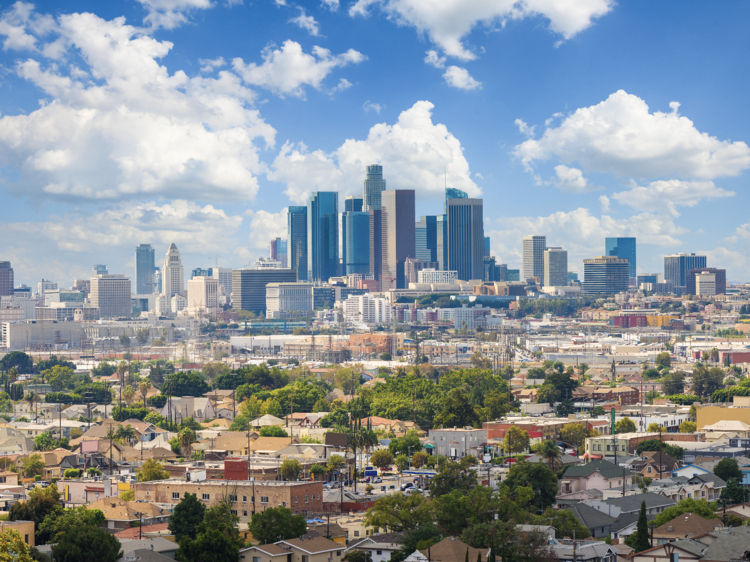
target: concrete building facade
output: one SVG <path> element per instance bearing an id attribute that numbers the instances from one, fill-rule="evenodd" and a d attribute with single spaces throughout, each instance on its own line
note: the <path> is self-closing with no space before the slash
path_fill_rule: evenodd
<path id="1" fill-rule="evenodd" d="M 536 276 L 542 283 L 544 279 L 544 252 L 546 248 L 546 237 L 538 235 L 523 236 L 522 243 L 522 275 L 525 280 Z"/>
<path id="2" fill-rule="evenodd" d="M 309 283 L 270 283 L 266 285 L 266 318 L 273 319 L 279 319 L 297 316 L 307 316 L 311 315 L 313 308 L 313 284 Z"/>
<path id="3" fill-rule="evenodd" d="M 559 247 L 551 247 L 544 250 L 544 277 L 543 284 L 547 287 L 557 287 L 567 285 L 568 267 L 567 251 Z"/>
<path id="4" fill-rule="evenodd" d="M 180 254 L 175 244 L 172 242 L 165 257 L 163 268 L 161 270 L 162 293 L 167 299 L 171 299 L 174 295 L 184 295 L 184 269 L 181 262 Z"/>
<path id="5" fill-rule="evenodd" d="M 105 274 L 91 279 L 91 288 L 90 299 L 91 305 L 99 309 L 99 313 L 101 317 L 127 317 L 131 316 L 131 283 L 130 279 L 121 274 Z"/>

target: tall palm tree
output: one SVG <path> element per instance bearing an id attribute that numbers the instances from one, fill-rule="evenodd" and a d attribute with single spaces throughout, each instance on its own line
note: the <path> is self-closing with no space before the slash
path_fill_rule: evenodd
<path id="1" fill-rule="evenodd" d="M 195 434 L 191 429 L 187 428 L 183 428 L 178 434 L 178 439 L 180 446 L 180 450 L 184 457 L 188 459 L 190 458 L 191 448 L 192 445 L 195 441 Z"/>
<path id="2" fill-rule="evenodd" d="M 141 379 L 139 382 L 138 390 L 143 398 L 144 409 L 146 406 L 146 400 L 148 393 L 152 386 L 149 380 L 145 379 Z"/>
<path id="3" fill-rule="evenodd" d="M 137 434 L 135 430 L 132 426 L 128 425 L 124 428 L 122 425 L 118 425 L 118 429 L 115 433 L 114 438 L 123 442 L 130 444 L 137 439 Z"/>
<path id="4" fill-rule="evenodd" d="M 561 462 L 562 454 L 557 444 L 550 440 L 546 440 L 541 445 L 537 454 L 546 460 L 550 470 L 555 470 L 552 468 Z"/>
<path id="5" fill-rule="evenodd" d="M 116 437 L 116 432 L 114 428 L 110 427 L 107 432 L 105 438 L 110 440 L 110 475 L 113 475 L 112 468 L 112 463 L 113 439 L 117 438 Z"/>

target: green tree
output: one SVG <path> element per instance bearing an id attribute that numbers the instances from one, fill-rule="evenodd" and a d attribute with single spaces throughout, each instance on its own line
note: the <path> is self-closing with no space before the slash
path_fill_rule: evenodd
<path id="1" fill-rule="evenodd" d="M 385 352 L 380 355 L 380 359 L 384 361 L 391 361 L 392 357 L 390 353 L 386 352 Z"/>
<path id="2" fill-rule="evenodd" d="M 0 370 L 6 371 L 16 367 L 17 373 L 26 374 L 30 374 L 34 372 L 34 367 L 32 357 L 23 352 L 17 351 L 13 351 L 3 356 L 0 360 Z"/>
<path id="3" fill-rule="evenodd" d="M 316 413 L 325 412 L 329 412 L 330 408 L 328 401 L 323 398 L 318 400 L 313 406 L 312 412 Z"/>
<path id="4" fill-rule="evenodd" d="M 265 426 L 261 428 L 259 433 L 261 437 L 289 437 L 288 433 L 281 427 L 277 426 Z"/>
<path id="5" fill-rule="evenodd" d="M 534 520 L 534 524 L 539 525 L 547 525 L 555 528 L 557 536 L 562 537 L 585 537 L 590 534 L 589 529 L 583 525 L 571 511 L 560 509 L 555 509 L 550 507 L 544 510 L 543 514 L 538 516 Z"/>
<path id="6" fill-rule="evenodd" d="M 186 396 L 200 397 L 211 389 L 200 375 L 192 372 L 179 372 L 170 375 L 168 379 L 162 387 L 162 394 L 181 397 Z"/>
<path id="7" fill-rule="evenodd" d="M 747 489 L 742 485 L 740 480 L 732 478 L 733 479 L 728 480 L 726 486 L 721 493 L 721 499 L 733 504 L 744 503 L 750 500 L 750 490 Z"/>
<path id="8" fill-rule="evenodd" d="M 645 451 L 659 451 L 661 446 L 662 452 L 672 458 L 680 461 L 684 456 L 684 449 L 678 446 L 673 446 L 662 442 L 657 438 L 656 438 L 643 441 L 636 446 L 636 454 L 640 456 Z"/>
<path id="9" fill-rule="evenodd" d="M 393 456 L 404 454 L 408 455 L 422 450 L 423 445 L 419 438 L 419 436 L 415 430 L 410 430 L 401 438 L 392 439 L 389 444 L 389 450 Z"/>
<path id="10" fill-rule="evenodd" d="M 641 505 L 639 516 L 637 523 L 637 531 L 629 536 L 625 541 L 627 545 L 632 547 L 636 553 L 641 552 L 650 548 L 649 532 L 646 511 L 645 500 Z"/>
<path id="11" fill-rule="evenodd" d="M 545 460 L 549 468 L 554 471 L 558 468 L 562 458 L 562 454 L 557 444 L 550 440 L 545 440 L 541 445 L 537 451 L 537 455 Z"/>
<path id="12" fill-rule="evenodd" d="M 448 428 L 455 427 L 478 426 L 480 422 L 479 418 L 472 404 L 464 392 L 459 389 L 453 389 L 445 397 L 443 401 L 443 408 L 434 420 L 435 426 Z"/>
<path id="13" fill-rule="evenodd" d="M 732 479 L 737 480 L 742 480 L 742 473 L 739 467 L 739 464 L 737 460 L 732 458 L 723 458 L 714 468 L 714 474 L 723 480 L 727 482 Z"/>
<path id="14" fill-rule="evenodd" d="M 441 462 L 440 467 L 436 474 L 429 483 L 431 497 L 437 498 L 454 490 L 462 490 L 468 492 L 476 486 L 476 475 L 474 471 L 470 469 L 468 465 L 451 461 Z"/>
<path id="15" fill-rule="evenodd" d="M 679 433 L 693 433 L 697 431 L 697 423 L 689 420 L 686 420 L 680 424 L 679 429 Z"/>
<path id="16" fill-rule="evenodd" d="M 135 429 L 129 424 L 124 427 L 120 424 L 118 424 L 118 428 L 115 434 L 115 439 L 124 444 L 132 445 L 138 438 L 138 435 Z"/>
<path id="17" fill-rule="evenodd" d="M 413 454 L 411 460 L 412 466 L 418 469 L 424 466 L 427 462 L 430 456 L 429 454 L 423 451 L 420 451 Z"/>
<path id="18" fill-rule="evenodd" d="M 717 517 L 716 510 L 716 503 L 709 503 L 706 499 L 697 500 L 690 497 L 680 501 L 675 505 L 665 509 L 664 511 L 656 516 L 653 521 L 656 527 L 660 526 L 668 522 L 685 513 L 694 513 L 706 519 L 712 519 Z"/>
<path id="19" fill-rule="evenodd" d="M 57 544 L 52 547 L 52 553 L 55 560 L 74 560 L 78 562 L 115 562 L 124 556 L 119 542 L 113 535 L 108 533 L 102 528 L 91 526 L 86 526 L 78 529 L 73 533 L 65 533 Z"/>
<path id="20" fill-rule="evenodd" d="M 137 478 L 138 482 L 145 482 L 168 479 L 170 477 L 168 472 L 164 470 L 163 465 L 154 459 L 148 459 L 143 464 L 141 468 L 137 473 Z"/>
<path id="21" fill-rule="evenodd" d="M 25 457 L 21 462 L 22 471 L 25 477 L 33 477 L 37 475 L 41 475 L 46 465 L 39 454 L 33 454 L 26 458 Z"/>
<path id="22" fill-rule="evenodd" d="M 394 461 L 394 457 L 390 450 L 380 449 L 373 452 L 370 458 L 370 463 L 374 466 L 380 469 L 384 469 L 393 465 Z"/>
<path id="23" fill-rule="evenodd" d="M 647 427 L 647 432 L 654 432 L 658 433 L 661 432 L 661 427 L 658 423 L 654 422 L 653 422 Z"/>
<path id="24" fill-rule="evenodd" d="M 708 398 L 717 390 L 723 388 L 723 381 L 725 374 L 723 370 L 717 367 L 709 369 L 701 365 L 694 370 L 692 376 L 692 392 L 702 398 Z"/>
<path id="25" fill-rule="evenodd" d="M 584 423 L 570 423 L 564 425 L 560 430 L 562 441 L 575 447 L 578 452 L 580 453 L 585 445 L 585 439 L 590 436 L 587 427 Z"/>
<path id="26" fill-rule="evenodd" d="M 364 520 L 366 526 L 381 528 L 387 528 L 389 532 L 401 532 L 414 529 L 421 525 L 432 521 L 434 516 L 432 502 L 419 494 L 406 495 L 397 493 L 384 496 L 378 499 L 373 507 L 366 512 Z"/>
<path id="27" fill-rule="evenodd" d="M 194 432 L 192 429 L 185 427 L 179 431 L 177 438 L 180 446 L 180 450 L 183 457 L 188 458 L 190 457 L 192 448 L 192 444 L 196 442 L 196 437 Z"/>
<path id="28" fill-rule="evenodd" d="M 671 367 L 671 358 L 669 352 L 663 352 L 659 353 L 655 359 L 655 363 L 658 369 L 668 368 Z"/>
<path id="29" fill-rule="evenodd" d="M 676 371 L 662 377 L 662 391 L 665 396 L 676 395 L 680 395 L 684 393 L 685 381 L 685 374 L 681 371 Z"/>
<path id="30" fill-rule="evenodd" d="M 50 434 L 45 432 L 38 435 L 34 438 L 34 450 L 41 451 L 49 451 L 55 449 L 57 445 L 57 442 Z"/>
<path id="31" fill-rule="evenodd" d="M 22 520 L 35 522 L 35 541 L 37 545 L 47 544 L 49 538 L 49 534 L 41 528 L 43 521 L 51 514 L 63 511 L 60 502 L 60 494 L 56 487 L 49 486 L 46 488 L 36 487 L 28 493 L 29 497 L 27 501 L 15 503 L 10 509 L 8 517 L 9 521 L 17 521 Z"/>
<path id="32" fill-rule="evenodd" d="M 88 526 L 92 526 L 96 527 L 103 526 L 105 522 L 105 518 L 104 514 L 101 510 L 91 509 L 82 506 L 77 508 L 54 511 L 47 515 L 40 526 L 39 531 L 47 537 L 50 542 L 55 543 L 61 541 L 65 533 L 77 532 L 78 529 Z"/>
<path id="33" fill-rule="evenodd" d="M 636 425 L 629 417 L 625 417 L 615 423 L 615 431 L 617 434 L 624 433 L 631 433 L 637 431 Z"/>
<path id="34" fill-rule="evenodd" d="M 459 536 L 466 527 L 482 522 L 489 522 L 493 520 L 494 514 L 503 515 L 506 513 L 499 513 L 502 508 L 502 500 L 491 488 L 484 486 L 476 486 L 468 492 L 461 490 L 455 490 L 434 500 L 434 510 L 436 523 L 443 533 L 448 536 Z"/>
<path id="35" fill-rule="evenodd" d="M 177 560 L 181 562 L 234 562 L 239 559 L 239 550 L 244 545 L 237 528 L 239 517 L 231 513 L 230 506 L 225 502 L 206 510 L 203 521 L 198 525 L 195 538 L 191 537 L 184 538 L 180 544 L 180 548 L 177 553 Z"/>
<path id="36" fill-rule="evenodd" d="M 175 537 L 177 544 L 181 543 L 184 538 L 197 536 L 197 531 L 198 527 L 203 521 L 206 509 L 203 503 L 197 499 L 197 495 L 186 492 L 184 496 L 175 507 L 169 522 L 169 530 Z"/>
<path id="37" fill-rule="evenodd" d="M 296 481 L 303 469 L 301 464 L 298 460 L 294 459 L 285 459 L 281 464 L 279 468 L 279 472 L 283 479 L 289 481 Z"/>
<path id="38" fill-rule="evenodd" d="M 403 471 L 408 469 L 409 467 L 410 460 L 408 456 L 404 454 L 401 454 L 396 456 L 394 460 L 396 467 L 399 472 L 403 472 Z"/>
<path id="39" fill-rule="evenodd" d="M 28 545 L 17 531 L 13 529 L 7 529 L 0 536 L 0 559 L 4 562 L 34 562 L 31 551 L 32 547 Z"/>
<path id="40" fill-rule="evenodd" d="M 248 528 L 254 539 L 261 544 L 267 544 L 274 543 L 278 541 L 301 536 L 307 532 L 307 526 L 305 518 L 302 514 L 297 515 L 293 515 L 290 509 L 282 507 L 278 508 L 269 508 L 262 512 L 257 512 L 253 514 L 250 522 Z"/>
<path id="41" fill-rule="evenodd" d="M 528 431 L 520 429 L 518 426 L 511 426 L 506 432 L 506 434 L 503 443 L 504 450 L 506 454 L 511 455 L 517 453 L 522 453 L 528 450 L 530 446 L 530 440 Z"/>
<path id="42" fill-rule="evenodd" d="M 406 532 L 399 549 L 392 552 L 390 562 L 403 562 L 406 558 L 417 550 L 424 550 L 439 542 L 443 537 L 436 525 L 431 522 L 427 522 L 412 530 Z"/>
<path id="43" fill-rule="evenodd" d="M 346 465 L 346 460 L 341 455 L 333 454 L 328 459 L 327 466 L 327 470 L 332 473 L 342 470 Z"/>
<path id="44" fill-rule="evenodd" d="M 558 479 L 555 474 L 545 465 L 541 463 L 530 463 L 526 461 L 521 461 L 513 465 L 510 469 L 507 478 L 503 481 L 503 485 L 507 487 L 511 493 L 517 493 L 519 488 L 523 487 L 532 489 L 534 493 L 531 503 L 537 510 L 541 511 L 549 507 L 554 503 L 557 492 Z"/>
<path id="45" fill-rule="evenodd" d="M 324 465 L 319 464 L 315 463 L 310 469 L 310 474 L 314 476 L 315 480 L 319 480 L 322 475 L 326 473 L 327 469 Z"/>

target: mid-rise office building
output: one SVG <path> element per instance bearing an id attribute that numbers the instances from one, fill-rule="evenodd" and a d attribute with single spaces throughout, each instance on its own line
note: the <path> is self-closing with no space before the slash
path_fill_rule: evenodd
<path id="1" fill-rule="evenodd" d="M 368 274 L 370 270 L 370 243 L 369 239 L 370 223 L 370 214 L 363 212 L 349 211 L 342 214 L 342 230 L 345 235 L 342 240 L 342 248 L 345 249 L 344 260 L 344 275 L 357 274 Z M 346 224 L 345 232 L 343 227 Z"/>
<path id="2" fill-rule="evenodd" d="M 426 268 L 418 271 L 418 283 L 431 284 L 453 284 L 456 279 L 458 279 L 458 271 L 439 270 L 432 268 Z"/>
<path id="3" fill-rule="evenodd" d="M 120 274 L 101 274 L 91 279 L 91 290 L 90 297 L 91 305 L 98 308 L 101 317 L 129 317 L 131 314 L 131 280 Z"/>
<path id="4" fill-rule="evenodd" d="M 369 210 L 369 243 L 370 247 L 369 256 L 369 272 L 372 277 L 377 283 L 378 290 L 380 290 L 381 284 L 381 279 L 383 263 L 382 244 L 382 210 Z"/>
<path id="5" fill-rule="evenodd" d="M 190 278 L 191 279 L 198 277 L 213 277 L 213 268 L 208 268 L 204 269 L 199 267 L 192 270 L 191 269 Z"/>
<path id="6" fill-rule="evenodd" d="M 72 303 L 83 303 L 85 300 L 85 296 L 83 292 L 78 290 L 62 289 L 56 289 L 56 290 L 45 291 L 45 304 L 65 302 Z"/>
<path id="7" fill-rule="evenodd" d="M 108 274 L 108 270 L 107 265 L 101 264 L 97 264 L 93 266 L 92 267 L 92 277 L 96 277 L 98 275 L 104 275 Z"/>
<path id="8" fill-rule="evenodd" d="M 703 269 L 707 267 L 707 260 L 706 256 L 697 255 L 693 253 L 689 254 L 685 253 L 669 255 L 664 257 L 664 279 L 672 282 L 675 287 L 687 287 L 687 271 L 698 269 Z"/>
<path id="9" fill-rule="evenodd" d="M 283 269 L 280 261 L 265 257 L 260 256 L 254 263 L 252 268 L 256 269 Z"/>
<path id="10" fill-rule="evenodd" d="M 12 296 L 16 296 L 28 298 L 31 298 L 32 294 L 32 288 L 22 283 L 21 285 L 14 287 L 12 291 Z M 79 288 L 74 286 L 74 290 Z"/>
<path id="11" fill-rule="evenodd" d="M 337 276 L 339 265 L 338 208 L 338 192 L 327 192 L 320 191 L 312 193 L 308 204 L 307 217 L 308 272 L 307 281 L 326 281 L 331 277 Z"/>
<path id="12" fill-rule="evenodd" d="M 310 316 L 313 310 L 313 285 L 310 283 L 270 283 L 266 285 L 266 319 L 279 319 Z"/>
<path id="13" fill-rule="evenodd" d="M 621 259 L 627 259 L 629 264 L 629 279 L 637 279 L 636 254 L 636 237 L 612 237 L 605 239 L 605 256 L 617 257 Z"/>
<path id="14" fill-rule="evenodd" d="M 459 279 L 466 280 L 484 280 L 484 241 L 483 218 L 483 203 L 482 199 L 458 198 L 452 198 L 447 201 L 448 233 L 448 265 L 447 270 L 457 271 Z"/>
<path id="15" fill-rule="evenodd" d="M 180 254 L 175 244 L 172 242 L 166 254 L 163 267 L 161 271 L 162 293 L 167 299 L 171 299 L 175 294 L 184 295 L 184 270 L 181 261 Z"/>
<path id="16" fill-rule="evenodd" d="M 195 316 L 206 315 L 210 318 L 215 318 L 219 307 L 218 296 L 219 291 L 218 286 L 218 280 L 213 277 L 204 276 L 195 277 L 188 281 L 188 288 L 187 307 L 190 314 Z"/>
<path id="17" fill-rule="evenodd" d="M 381 196 L 382 240 L 382 263 L 381 290 L 385 291 L 394 288 L 405 288 L 405 262 L 407 258 L 415 256 L 415 190 L 395 190 L 382 192 Z"/>
<path id="18" fill-rule="evenodd" d="M 422 216 L 419 221 L 415 223 L 415 246 L 416 258 L 425 262 L 438 262 L 437 225 L 438 216 Z"/>
<path id="19" fill-rule="evenodd" d="M 584 280 L 582 286 L 582 290 L 583 294 L 596 295 L 616 294 L 628 290 L 629 284 L 629 265 L 628 260 L 609 256 L 602 256 L 584 260 Z"/>
<path id="20" fill-rule="evenodd" d="M 57 290 L 58 288 L 58 284 L 49 280 L 42 279 L 38 284 L 38 291 L 37 291 L 40 296 L 44 295 L 46 291 Z"/>
<path id="21" fill-rule="evenodd" d="M 387 299 L 377 298 L 370 294 L 363 294 L 361 295 L 350 295 L 343 303 L 344 316 L 347 323 L 382 324 L 389 324 L 392 319 L 392 309 L 390 304 Z"/>
<path id="22" fill-rule="evenodd" d="M 543 285 L 549 287 L 553 287 L 566 286 L 568 282 L 568 265 L 567 252 L 561 248 L 557 247 L 550 247 L 545 250 L 544 255 L 544 278 Z"/>
<path id="23" fill-rule="evenodd" d="M 366 167 L 366 177 L 363 183 L 363 202 L 362 211 L 367 212 L 371 210 L 381 210 L 381 193 L 386 190 L 386 181 L 383 177 L 383 169 L 381 165 L 370 165 Z"/>
<path id="24" fill-rule="evenodd" d="M 712 273 L 706 270 L 703 270 L 695 274 L 695 294 L 698 296 L 713 296 L 717 294 L 717 273 Z"/>
<path id="25" fill-rule="evenodd" d="M 269 283 L 297 283 L 297 272 L 293 269 L 270 268 L 266 269 L 243 268 L 233 270 L 233 305 L 235 309 L 252 311 L 257 314 L 266 312 L 266 288 Z"/>
<path id="26" fill-rule="evenodd" d="M 661 278 L 661 274 L 653 273 L 644 273 L 642 274 L 638 274 L 636 278 L 637 280 L 636 285 L 639 286 L 643 283 L 649 283 L 653 284 L 662 282 Z"/>
<path id="27" fill-rule="evenodd" d="M 307 280 L 308 264 L 308 260 L 307 251 L 308 247 L 307 240 L 307 206 L 290 206 L 288 209 L 288 230 L 287 228 L 288 242 L 287 247 L 289 268 L 297 271 L 300 280 Z"/>
<path id="28" fill-rule="evenodd" d="M 154 248 L 149 244 L 140 244 L 135 249 L 135 290 L 136 294 L 150 294 L 154 292 L 155 253 Z"/>
<path id="29" fill-rule="evenodd" d="M 217 268 L 219 267 L 213 269 L 213 276 L 218 282 L 220 288 L 226 296 L 232 294 L 232 268 Z"/>
<path id="30" fill-rule="evenodd" d="M 11 262 L 7 261 L 0 261 L 0 296 L 12 296 L 14 288 L 14 271 L 11 266 Z"/>
<path id="31" fill-rule="evenodd" d="M 67 345 L 69 349 L 81 347 L 82 338 L 84 334 L 82 322 L 59 322 L 55 320 L 27 320 L 23 322 L 3 322 L 0 326 L 0 334 L 3 347 L 11 351 L 18 351 L 30 348 L 45 346 L 62 346 Z"/>
<path id="32" fill-rule="evenodd" d="M 699 293 L 696 282 L 697 276 L 705 272 L 710 273 L 715 275 L 714 295 L 726 294 L 726 269 L 706 268 L 695 269 L 688 270 L 686 277 L 686 294 L 695 295 L 706 295 L 709 293 Z"/>
<path id="33" fill-rule="evenodd" d="M 438 266 L 437 262 L 428 262 L 418 259 L 407 258 L 404 265 L 405 271 L 405 286 L 408 287 L 410 283 L 418 283 L 419 281 L 418 273 L 424 269 L 437 269 Z"/>
<path id="34" fill-rule="evenodd" d="M 522 275 L 525 280 L 536 276 L 542 284 L 544 280 L 544 252 L 546 249 L 546 237 L 541 235 L 531 235 L 529 236 L 524 236 L 522 240 Z"/>
<path id="35" fill-rule="evenodd" d="M 567 275 L 567 279 L 568 283 L 575 282 L 579 280 L 578 273 L 579 272 L 573 271 L 569 271 Z"/>
<path id="36" fill-rule="evenodd" d="M 269 257 L 280 262 L 283 268 L 288 268 L 288 240 L 277 237 L 270 242 L 270 253 Z"/>

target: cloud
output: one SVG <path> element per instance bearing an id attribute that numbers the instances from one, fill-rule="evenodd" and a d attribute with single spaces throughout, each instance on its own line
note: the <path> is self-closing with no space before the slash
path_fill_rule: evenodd
<path id="1" fill-rule="evenodd" d="M 307 31 L 311 36 L 319 36 L 319 24 L 313 16 L 308 16 L 303 8 L 300 7 L 300 14 L 295 18 L 290 19 L 289 22 L 295 24 L 302 29 Z"/>
<path id="2" fill-rule="evenodd" d="M 373 103 L 368 100 L 363 104 L 363 108 L 365 112 L 368 112 L 373 111 L 379 114 L 381 110 L 385 108 L 385 106 L 377 103 Z"/>
<path id="3" fill-rule="evenodd" d="M 424 62 L 437 68 L 445 68 L 446 57 L 440 57 L 436 50 L 428 50 L 426 53 L 427 56 L 424 58 Z"/>
<path id="4" fill-rule="evenodd" d="M 474 79 L 465 68 L 454 66 L 449 66 L 443 76 L 446 81 L 450 86 L 465 90 L 481 89 L 482 83 Z"/>
<path id="5" fill-rule="evenodd" d="M 504 26 L 508 21 L 541 17 L 549 21 L 549 30 L 567 40 L 591 25 L 594 20 L 608 13 L 614 6 L 614 0 L 527 0 L 521 3 L 510 0 L 465 0 L 461 1 L 431 0 L 359 0 L 348 10 L 351 16 L 368 16 L 370 7 L 378 3 L 387 16 L 398 24 L 414 27 L 420 34 L 425 34 L 447 54 L 465 60 L 472 60 L 477 56 L 463 45 L 462 39 L 478 25 L 489 27 L 499 24 Z"/>
<path id="6" fill-rule="evenodd" d="M 536 126 L 529 126 L 527 123 L 520 119 L 516 119 L 514 123 L 519 128 L 519 132 L 525 136 L 532 138 L 534 137 L 535 131 Z"/>
<path id="7" fill-rule="evenodd" d="M 250 231 L 248 242 L 249 255 L 251 259 L 256 258 L 261 255 L 268 255 L 268 249 L 270 241 L 277 237 L 286 238 L 287 234 L 287 215 L 288 207 L 287 207 L 276 213 L 271 213 L 264 210 L 255 211 L 251 210 L 246 213 L 250 217 Z"/>
<path id="8" fill-rule="evenodd" d="M 750 166 L 750 148 L 743 142 L 722 141 L 697 130 L 691 121 L 677 112 L 679 105 L 673 101 L 671 113 L 651 112 L 643 99 L 620 90 L 596 105 L 579 109 L 563 120 L 557 128 L 547 128 L 540 139 L 530 139 L 516 146 L 514 153 L 529 169 L 537 162 L 555 159 L 567 164 L 577 161 L 585 172 L 611 173 L 619 177 L 652 178 L 675 176 L 686 179 L 710 180 L 718 177 L 735 176 Z"/>
<path id="9" fill-rule="evenodd" d="M 0 18 L 0 35 L 5 37 L 3 44 L 3 50 L 25 50 L 38 51 L 36 35 L 44 35 L 53 30 L 56 26 L 54 19 L 48 15 L 42 15 L 35 13 L 33 4 L 25 2 L 17 1 L 9 8 L 3 12 Z"/>
<path id="10" fill-rule="evenodd" d="M 335 87 L 331 89 L 329 93 L 332 95 L 338 92 L 343 91 L 352 87 L 352 83 L 345 78 L 341 78 L 339 82 Z"/>
<path id="11" fill-rule="evenodd" d="M 530 234 L 539 234 L 547 236 L 547 246 L 560 246 L 568 251 L 569 266 L 582 263 L 583 259 L 603 255 L 605 237 L 634 236 L 638 238 L 639 245 L 650 245 L 670 248 L 682 244 L 679 236 L 689 231 L 656 214 L 644 212 L 625 219 L 617 220 L 606 214 L 596 218 L 587 208 L 578 208 L 569 212 L 560 211 L 547 216 L 500 217 L 489 225 L 485 225 L 485 235 L 490 236 L 493 241 L 493 246 L 506 263 L 513 265 L 521 265 L 521 237 Z"/>
<path id="12" fill-rule="evenodd" d="M 576 168 L 570 168 L 564 165 L 559 165 L 554 168 L 556 175 L 551 181 L 555 185 L 564 192 L 573 193 L 584 193 L 601 189 L 596 186 L 592 185 L 588 181 L 583 175 L 581 170 Z"/>
<path id="13" fill-rule="evenodd" d="M 251 106 L 255 96 L 236 75 L 222 70 L 216 78 L 200 77 L 190 78 L 182 71 L 171 73 L 157 61 L 168 54 L 173 44 L 145 35 L 141 29 L 126 25 L 123 18 L 107 21 L 92 14 L 59 15 L 56 32 L 68 47 L 64 54 L 87 66 L 65 76 L 62 65 L 45 66 L 31 58 L 17 62 L 16 75 L 38 87 L 47 98 L 29 115 L 7 115 L 0 118 L 0 163 L 5 169 L 4 185 L 11 194 L 35 200 L 53 199 L 71 202 L 99 200 L 106 201 L 152 197 L 203 199 L 209 192 L 213 201 L 252 200 L 258 189 L 256 174 L 264 172 L 255 142 L 258 138 L 273 147 L 276 133 Z"/>
<path id="14" fill-rule="evenodd" d="M 681 215 L 677 210 L 678 206 L 694 207 L 703 200 L 710 200 L 721 198 L 733 197 L 736 193 L 716 187 L 713 181 L 706 180 L 702 181 L 685 181 L 673 179 L 652 182 L 647 186 L 634 186 L 627 191 L 619 192 L 612 195 L 619 203 L 630 206 L 634 209 L 642 211 L 657 209 L 664 209 L 669 214 L 675 217 Z"/>
<path id="15" fill-rule="evenodd" d="M 433 104 L 428 101 L 419 101 L 399 115 L 397 123 L 390 125 L 382 123 L 373 126 L 364 140 L 347 139 L 338 149 L 330 153 L 320 150 L 311 151 L 303 144 L 285 143 L 271 167 L 268 178 L 286 185 L 285 193 L 291 201 L 301 204 L 306 202 L 312 190 L 338 190 L 341 197 L 360 193 L 366 164 L 383 163 L 388 189 L 415 189 L 419 200 L 443 196 L 444 174 L 447 170 L 447 185 L 467 191 L 470 196 L 481 196 L 481 189 L 474 183 L 459 140 L 450 133 L 446 126 L 432 121 Z"/>
<path id="16" fill-rule="evenodd" d="M 326 7 L 331 11 L 337 11 L 339 7 L 339 0 L 321 0 L 321 5 L 325 6 Z"/>
<path id="17" fill-rule="evenodd" d="M 476 178 L 483 180 L 484 180 L 484 178 L 482 174 L 478 172 L 474 174 Z"/>
<path id="18" fill-rule="evenodd" d="M 601 195 L 599 198 L 601 213 L 609 213 L 610 211 L 610 199 L 605 195 Z"/>
<path id="19" fill-rule="evenodd" d="M 260 66 L 254 63 L 247 64 L 240 58 L 233 59 L 233 68 L 247 84 L 263 87 L 279 95 L 292 95 L 301 98 L 305 98 L 305 84 L 319 90 L 323 80 L 336 68 L 360 63 L 366 59 L 365 55 L 353 49 L 338 55 L 332 55 L 330 51 L 318 46 L 314 46 L 311 54 L 304 53 L 300 44 L 291 40 L 286 40 L 280 49 L 270 46 L 265 49 L 262 54 L 264 61 Z"/>
<path id="20" fill-rule="evenodd" d="M 226 63 L 223 57 L 219 57 L 213 60 L 209 59 L 198 59 L 201 66 L 200 70 L 203 72 L 209 73 L 218 68 L 225 66 Z"/>
<path id="21" fill-rule="evenodd" d="M 167 29 L 172 29 L 188 21 L 187 15 L 197 10 L 210 9 L 213 5 L 210 0 L 137 0 L 148 10 L 148 15 L 144 18 L 144 22 L 155 28 L 161 27 Z"/>

